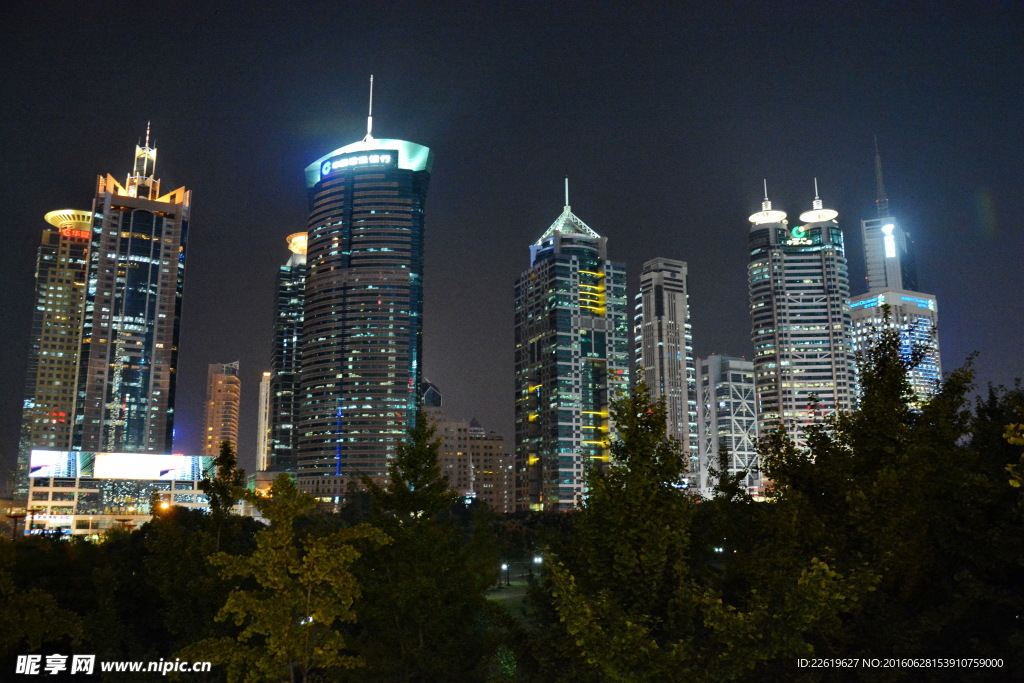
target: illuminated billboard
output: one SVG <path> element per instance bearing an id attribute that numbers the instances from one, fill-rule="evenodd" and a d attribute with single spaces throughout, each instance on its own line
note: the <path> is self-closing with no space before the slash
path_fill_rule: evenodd
<path id="1" fill-rule="evenodd" d="M 212 468 L 214 458 L 201 456 L 137 453 L 102 453 L 98 452 L 33 450 L 31 454 L 29 476 L 35 478 L 63 477 L 67 478 L 82 477 L 108 479 L 154 480 L 199 480 L 204 478 L 206 472 Z"/>

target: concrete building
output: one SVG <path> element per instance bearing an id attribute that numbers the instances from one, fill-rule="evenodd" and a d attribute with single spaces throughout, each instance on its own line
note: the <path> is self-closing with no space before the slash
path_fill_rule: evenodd
<path id="1" fill-rule="evenodd" d="M 579 505 L 586 494 L 584 475 L 586 466 L 606 464 L 610 459 L 610 441 L 614 429 L 609 416 L 610 400 L 629 387 L 630 327 L 627 306 L 625 265 L 607 260 L 607 241 L 571 212 L 567 190 L 564 211 L 530 248 L 530 266 L 515 283 L 515 364 L 516 496 L 518 509 L 569 511 Z"/>
<path id="2" fill-rule="evenodd" d="M 758 433 L 763 436 L 773 429 L 783 428 L 802 445 L 806 428 L 832 412 L 852 409 L 856 395 L 856 372 L 852 344 L 847 263 L 836 211 L 823 208 L 822 200 L 816 196 L 811 210 L 800 214 L 800 225 L 789 226 L 785 212 L 772 209 L 766 192 L 761 211 L 750 216 L 748 277 L 750 290 L 755 379 L 758 405 Z"/>
<path id="3" fill-rule="evenodd" d="M 175 409 L 175 382 L 178 366 L 178 347 L 191 196 L 184 186 L 163 195 L 154 176 L 157 150 L 150 146 L 148 128 L 144 145 L 136 147 L 134 168 L 123 186 L 110 175 L 99 177 L 92 211 L 96 216 L 92 227 L 72 442 L 73 449 L 86 451 L 167 453 L 172 450 Z"/>
<path id="4" fill-rule="evenodd" d="M 635 366 L 643 369 L 644 377 L 653 398 L 665 398 L 667 411 L 667 434 L 678 440 L 688 457 L 690 464 L 686 485 L 698 488 L 702 486 L 703 476 L 698 439 L 697 383 L 687 285 L 687 266 L 685 262 L 662 258 L 657 258 L 644 263 L 640 276 L 640 290 L 635 299 Z"/>
<path id="5" fill-rule="evenodd" d="M 748 493 L 753 495 L 759 493 L 763 485 L 758 454 L 756 450 L 757 434 L 757 407 L 755 398 L 754 363 L 746 359 L 722 356 L 711 356 L 698 362 L 698 375 L 700 402 L 700 456 L 706 473 L 709 467 L 718 468 L 718 449 L 723 446 L 728 450 L 728 473 L 734 475 L 740 472 L 746 472 L 743 483 Z M 705 478 L 702 495 L 709 497 L 716 482 L 709 477 Z"/>
<path id="6" fill-rule="evenodd" d="M 213 364 L 208 366 L 207 389 L 204 417 L 204 443 L 203 456 L 214 457 L 219 455 L 223 443 L 228 441 L 237 456 L 239 424 L 241 384 L 239 374 L 239 361 L 226 364 Z"/>

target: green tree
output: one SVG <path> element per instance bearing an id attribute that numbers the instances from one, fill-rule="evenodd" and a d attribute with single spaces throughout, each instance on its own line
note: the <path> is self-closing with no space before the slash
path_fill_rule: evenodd
<path id="1" fill-rule="evenodd" d="M 747 541 L 749 547 L 736 547 L 736 540 L 711 537 L 695 523 L 705 506 L 679 486 L 688 465 L 677 442 L 665 436 L 665 403 L 652 401 L 643 381 L 632 394 L 613 403 L 612 415 L 619 437 L 613 444 L 613 462 L 605 469 L 592 468 L 587 475 L 588 496 L 577 516 L 574 532 L 553 547 L 548 590 L 558 621 L 541 621 L 533 646 L 541 651 L 539 670 L 556 679 L 633 681 L 724 680 L 739 678 L 768 663 L 812 654 L 809 635 L 833 624 L 870 588 L 870 576 L 838 573 L 829 557 L 805 551 L 775 564 L 778 571 L 749 573 L 740 580 L 727 581 L 738 558 L 778 552 L 770 543 Z M 784 516 L 765 516 L 758 536 L 779 534 L 789 528 Z M 750 520 L 755 507 L 747 497 L 721 495 L 719 507 L 736 506 Z"/>
<path id="2" fill-rule="evenodd" d="M 237 467 L 237 457 L 234 449 L 230 442 L 226 440 L 221 443 L 219 455 L 214 459 L 212 477 L 210 472 L 200 483 L 200 488 L 207 496 L 216 532 L 216 548 L 220 550 L 220 534 L 224 521 L 230 514 L 233 507 L 241 498 L 245 483 L 245 471 Z"/>
<path id="3" fill-rule="evenodd" d="M 498 563 L 485 506 L 479 506 L 462 525 L 457 493 L 451 489 L 439 463 L 439 444 L 425 415 L 420 411 L 404 442 L 399 444 L 397 457 L 390 463 L 387 485 L 379 485 L 366 478 L 373 520 L 395 541 L 369 555 L 358 571 L 367 596 L 355 629 L 358 650 L 366 659 L 367 669 L 352 676 L 369 680 L 473 680 L 483 678 L 494 646 L 488 639 L 487 619 L 493 608 L 485 599 L 486 590 L 497 579 Z"/>
<path id="4" fill-rule="evenodd" d="M 225 666 L 229 680 L 260 681 L 284 679 L 306 681 L 319 677 L 336 678 L 341 672 L 363 666 L 363 660 L 350 650 L 350 643 L 340 626 L 356 621 L 355 603 L 362 591 L 350 568 L 362 556 L 356 542 L 379 546 L 390 542 L 384 532 L 365 524 L 317 537 L 296 538 L 294 527 L 297 518 L 316 506 L 315 498 L 300 492 L 286 473 L 275 479 L 268 498 L 247 491 L 245 496 L 271 524 L 256 535 L 256 549 L 249 555 L 216 554 L 209 559 L 225 578 L 238 581 L 216 618 L 232 622 L 241 629 L 237 637 L 208 638 L 185 649 L 183 656 L 209 660 Z"/>

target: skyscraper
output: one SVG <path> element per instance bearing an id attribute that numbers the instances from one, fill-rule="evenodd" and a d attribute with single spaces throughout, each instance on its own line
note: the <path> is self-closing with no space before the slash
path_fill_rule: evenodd
<path id="1" fill-rule="evenodd" d="M 338 500 L 351 480 L 358 484 L 360 475 L 384 480 L 388 465 L 415 415 L 421 377 L 424 223 L 424 209 L 433 156 L 428 148 L 408 141 L 372 138 L 370 125 L 365 138 L 323 156 L 306 168 L 309 205 L 307 272 L 302 341 L 298 473 L 299 486 L 323 500 Z"/>
<path id="2" fill-rule="evenodd" d="M 29 457 L 32 449 L 65 450 L 70 448 L 83 309 L 85 296 L 88 248 L 93 224 L 93 213 L 68 209 L 48 212 L 44 218 L 51 227 L 44 229 L 36 263 L 36 303 L 33 316 L 29 358 L 16 477 L 16 494 L 27 495 Z"/>
<path id="3" fill-rule="evenodd" d="M 287 261 L 279 268 L 276 287 L 276 302 L 269 396 L 269 430 L 267 458 L 270 470 L 295 472 L 298 447 L 298 416 L 300 383 L 302 364 L 300 345 L 303 330 L 306 272 L 307 234 L 302 231 L 288 236 L 287 241 L 290 254 Z"/>
<path id="4" fill-rule="evenodd" d="M 868 291 L 886 289 L 914 291 L 918 289 L 916 266 L 911 240 L 897 219 L 891 215 L 883 180 L 881 162 L 876 143 L 875 165 L 877 192 L 876 205 L 877 217 L 861 221 L 864 249 L 867 287 Z"/>
<path id="5" fill-rule="evenodd" d="M 877 341 L 880 332 L 886 330 L 897 330 L 900 336 L 901 356 L 905 359 L 911 359 L 915 349 L 921 352 L 921 360 L 908 372 L 908 380 L 916 397 L 912 403 L 918 408 L 937 392 L 941 378 L 941 362 L 937 332 L 938 318 L 937 303 L 935 295 L 896 289 L 878 289 L 851 299 L 854 351 L 859 355 L 868 352 Z"/>
<path id="6" fill-rule="evenodd" d="M 607 260 L 606 240 L 571 212 L 567 189 L 565 210 L 530 248 L 531 266 L 515 281 L 515 402 L 517 508 L 568 511 L 579 505 L 585 496 L 584 471 L 587 464 L 604 464 L 610 459 L 610 440 L 613 429 L 609 415 L 610 400 L 628 387 L 630 333 L 627 308 L 625 265 Z"/>
<path id="7" fill-rule="evenodd" d="M 161 195 L 160 182 L 154 176 L 157 150 L 149 145 L 148 128 L 145 144 L 136 148 L 134 169 L 123 186 L 110 175 L 99 177 L 92 212 L 97 215 L 92 227 L 74 422 L 73 448 L 87 451 L 168 453 L 172 449 L 178 346 L 191 195 L 185 186 Z"/>
<path id="8" fill-rule="evenodd" d="M 667 410 L 667 434 L 679 440 L 690 461 L 689 477 L 686 484 L 700 488 L 703 474 L 699 454 L 697 415 L 697 383 L 692 334 L 689 313 L 687 283 L 687 266 L 685 262 L 656 257 L 643 265 L 640 278 L 640 292 L 636 295 L 635 312 L 635 353 L 636 365 L 644 369 L 644 378 L 651 391 L 652 398 L 665 398 Z"/>
<path id="9" fill-rule="evenodd" d="M 877 191 L 876 210 L 878 217 L 862 221 L 862 228 L 868 292 L 851 300 L 854 331 L 854 349 L 857 354 L 866 353 L 877 341 L 879 332 L 886 329 L 899 331 L 903 358 L 910 361 L 915 348 L 921 352 L 920 362 L 910 370 L 908 379 L 916 396 L 914 403 L 918 407 L 937 391 L 941 377 L 941 362 L 937 332 L 938 322 L 937 301 L 934 295 L 918 292 L 916 265 L 911 241 L 897 219 L 891 214 L 882 176 L 881 162 L 876 143 L 875 162 Z"/>
<path id="10" fill-rule="evenodd" d="M 215 457 L 219 454 L 223 442 L 228 442 L 237 455 L 239 423 L 241 383 L 239 376 L 239 361 L 226 364 L 212 364 L 208 366 L 207 391 L 204 418 L 204 456 Z"/>
<path id="11" fill-rule="evenodd" d="M 841 233 L 834 210 L 824 208 L 817 192 L 810 211 L 800 214 L 802 224 L 789 227 L 785 212 L 773 210 L 766 194 L 761 211 L 750 216 L 748 277 L 750 290 L 756 392 L 758 396 L 758 432 L 762 437 L 770 431 L 782 427 L 801 444 L 807 426 L 835 410 L 851 410 L 856 392 L 856 376 L 852 348 L 848 274 Z"/>
<path id="12" fill-rule="evenodd" d="M 258 416 L 256 458 L 256 472 L 262 472 L 268 471 L 270 467 L 271 386 L 273 373 L 267 371 L 262 373 L 259 389 L 258 404 Z"/>
<path id="13" fill-rule="evenodd" d="M 754 381 L 754 363 L 745 359 L 720 356 L 713 356 L 699 361 L 700 433 L 701 460 L 705 465 L 719 469 L 718 452 L 722 445 L 728 450 L 728 474 L 747 472 L 742 483 L 749 494 L 757 493 L 762 485 L 759 458 L 756 448 L 757 434 L 757 412 Z M 706 496 L 712 496 L 712 488 L 717 482 L 706 476 L 702 493 Z"/>

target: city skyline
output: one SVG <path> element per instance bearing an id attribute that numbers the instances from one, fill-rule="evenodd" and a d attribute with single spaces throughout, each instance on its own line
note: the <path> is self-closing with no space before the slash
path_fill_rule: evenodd
<path id="1" fill-rule="evenodd" d="M 147 17 L 93 16 L 74 5 L 50 18 L 27 6 L 4 10 L 12 33 L 12 68 L 4 77 L 11 96 L 0 107 L 7 176 L 18 180 L 5 253 L 3 377 L 18 388 L 25 384 L 33 291 L 32 268 L 45 213 L 60 207 L 87 207 L 95 175 L 130 164 L 129 149 L 151 118 L 167 187 L 185 185 L 195 192 L 184 303 L 176 421 L 181 452 L 199 453 L 206 366 L 220 358 L 241 358 L 243 371 L 242 465 L 254 467 L 257 385 L 269 362 L 274 289 L 283 238 L 306 227 L 302 169 L 322 154 L 359 137 L 365 118 L 365 82 L 377 75 L 376 129 L 383 136 L 419 141 L 436 152 L 426 237 L 424 375 L 443 387 L 453 416 L 480 421 L 512 442 L 511 284 L 523 268 L 522 248 L 549 217 L 565 174 L 573 180 L 573 198 L 626 262 L 633 294 L 642 262 L 660 255 L 689 263 L 695 355 L 750 356 L 743 219 L 761 202 L 761 179 L 767 177 L 775 206 L 794 214 L 803 209 L 812 177 L 842 216 L 853 294 L 865 291 L 858 222 L 876 216 L 873 137 L 877 134 L 892 212 L 917 242 L 920 289 L 937 295 L 943 310 L 940 331 L 944 369 L 956 368 L 977 349 L 978 382 L 1010 383 L 1024 372 L 1019 344 L 1024 324 L 1014 316 L 1022 280 L 1015 256 L 1022 251 L 1020 128 L 1013 123 L 1022 107 L 1016 68 L 1021 56 L 1021 8 L 1007 5 L 928 14 L 914 7 L 887 10 L 886 21 L 857 8 L 739 6 L 706 15 L 682 8 L 634 11 L 624 5 L 595 8 L 582 21 L 554 4 L 514 8 L 352 9 L 345 22 L 324 6 L 317 27 L 269 8 L 255 8 L 247 24 L 221 32 L 231 18 L 197 8 L 188 42 L 156 36 L 140 50 L 146 24 L 186 28 L 169 8 Z M 11 464 L 21 407 L 17 397 L 0 405 L 0 457 Z M 98 69 L 113 86 L 81 94 L 89 106 L 53 107 L 52 92 L 81 93 Z M 158 87 L 131 78 L 159 67 L 183 76 Z M 828 32 L 833 50 L 824 53 L 799 37 L 811 29 Z M 128 54 L 142 55 L 143 69 L 122 69 Z"/>

